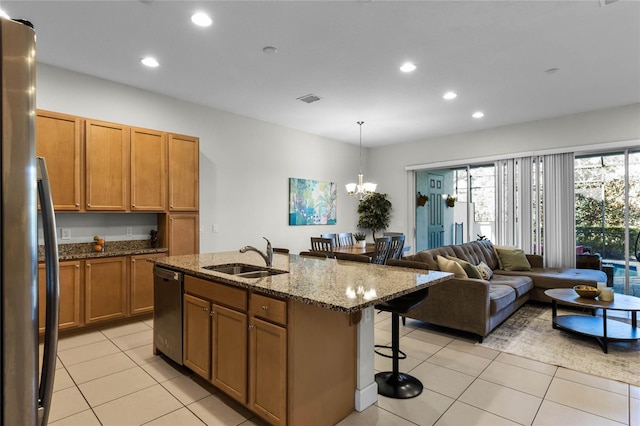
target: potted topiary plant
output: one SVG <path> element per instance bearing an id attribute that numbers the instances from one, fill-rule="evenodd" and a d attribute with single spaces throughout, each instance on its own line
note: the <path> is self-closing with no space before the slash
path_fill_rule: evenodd
<path id="1" fill-rule="evenodd" d="M 363 200 L 361 200 L 358 206 L 359 220 L 357 227 L 360 229 L 370 230 L 375 241 L 375 232 L 377 231 L 386 229 L 389 225 L 390 219 L 390 214 L 392 206 L 391 202 L 387 198 L 387 194 L 374 193 Z"/>

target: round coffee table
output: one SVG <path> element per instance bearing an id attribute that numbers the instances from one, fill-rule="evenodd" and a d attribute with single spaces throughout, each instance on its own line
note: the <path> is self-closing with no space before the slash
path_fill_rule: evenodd
<path id="1" fill-rule="evenodd" d="M 613 340 L 640 340 L 640 331 L 637 327 L 637 313 L 640 309 L 640 298 L 616 293 L 613 301 L 607 302 L 597 299 L 581 298 L 572 288 L 547 289 L 544 293 L 552 299 L 552 320 L 553 328 L 596 338 L 603 351 L 608 354 L 608 341 Z M 557 315 L 557 302 L 569 305 L 592 309 L 593 316 L 579 315 Z M 631 312 L 631 324 L 607 319 L 607 313 L 610 310 Z M 595 309 L 602 309 L 602 317 L 595 317 Z"/>

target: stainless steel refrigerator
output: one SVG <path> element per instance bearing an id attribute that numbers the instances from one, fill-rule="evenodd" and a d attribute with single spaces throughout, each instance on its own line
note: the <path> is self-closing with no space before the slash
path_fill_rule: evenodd
<path id="1" fill-rule="evenodd" d="M 57 247 L 54 217 L 44 159 L 35 157 L 35 31 L 26 24 L 0 18 L 0 80 L 2 95 L 0 110 L 1 129 L 0 188 L 1 207 L 0 214 L 0 290 L 1 294 L 0 315 L 0 397 L 1 403 L 0 426 L 41 425 L 47 423 L 52 393 L 57 349 L 58 298 L 59 292 Z M 39 213 L 41 216 L 46 251 L 47 301 L 38 301 L 37 226 Z M 44 352 L 41 371 L 39 367 L 38 303 L 46 303 L 46 330 L 44 340 Z M 38 214 L 37 198 L 41 202 Z"/>

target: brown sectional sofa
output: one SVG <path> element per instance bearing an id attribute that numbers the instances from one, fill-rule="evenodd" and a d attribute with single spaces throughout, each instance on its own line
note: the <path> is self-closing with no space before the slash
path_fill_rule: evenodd
<path id="1" fill-rule="evenodd" d="M 538 255 L 526 255 L 531 267 L 531 271 L 507 271 L 499 269 L 498 255 L 490 241 L 476 241 L 458 245 L 446 246 L 422 251 L 403 259 L 426 263 L 430 270 L 440 270 L 436 256 L 453 256 L 477 266 L 483 260 L 493 271 L 493 276 L 488 280 L 469 278 L 455 278 L 431 287 L 427 301 L 410 312 L 405 316 L 434 324 L 477 334 L 482 339 L 528 300 L 551 302 L 544 292 L 548 288 L 570 288 L 581 283 L 596 287 L 598 282 L 607 282 L 607 275 L 601 271 L 585 269 L 553 268 L 544 268 L 542 257 Z"/>

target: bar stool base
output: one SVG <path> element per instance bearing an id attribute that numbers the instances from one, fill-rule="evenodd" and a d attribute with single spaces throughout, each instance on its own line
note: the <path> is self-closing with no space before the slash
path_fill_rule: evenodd
<path id="1" fill-rule="evenodd" d="M 382 372 L 375 375 L 375 380 L 378 385 L 378 394 L 391 398 L 400 399 L 406 399 L 413 398 L 421 394 L 423 390 L 423 384 L 416 378 L 407 374 L 399 373 L 395 376 L 393 372 Z"/>

